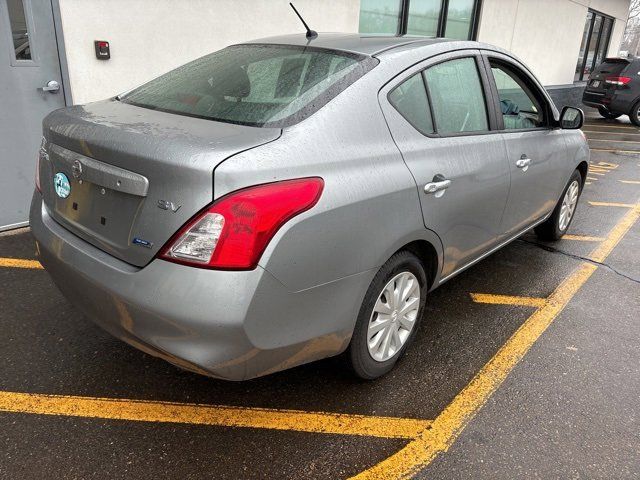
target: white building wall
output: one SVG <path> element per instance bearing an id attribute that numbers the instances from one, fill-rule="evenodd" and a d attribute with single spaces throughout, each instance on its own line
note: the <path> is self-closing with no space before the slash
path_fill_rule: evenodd
<path id="1" fill-rule="evenodd" d="M 64 39 L 73 104 L 84 103 L 106 98 L 130 89 L 182 64 L 231 44 L 267 36 L 303 32 L 303 27 L 285 0 L 59 0 Z M 358 32 L 360 0 L 296 0 L 295 4 L 311 28 L 318 31 Z M 112 59 L 100 61 L 95 58 L 94 40 L 109 40 Z"/>
<path id="2" fill-rule="evenodd" d="M 609 57 L 617 55 L 626 23 L 630 0 L 483 0 L 478 36 L 478 40 L 505 48 L 523 60 L 532 70 L 544 85 L 560 85 L 573 83 L 574 76 L 587 15 L 589 8 L 614 17 L 615 21 L 608 52 Z"/>

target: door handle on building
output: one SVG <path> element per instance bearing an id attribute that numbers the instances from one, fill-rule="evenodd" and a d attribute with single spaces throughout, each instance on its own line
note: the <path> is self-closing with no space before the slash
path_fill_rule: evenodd
<path id="1" fill-rule="evenodd" d="M 54 80 L 52 80 L 47 83 L 47 85 L 38 89 L 39 90 L 43 92 L 57 93 L 60 89 L 60 83 Z"/>

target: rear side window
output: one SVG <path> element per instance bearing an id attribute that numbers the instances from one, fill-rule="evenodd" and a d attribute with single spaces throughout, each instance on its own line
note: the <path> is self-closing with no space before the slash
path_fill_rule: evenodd
<path id="1" fill-rule="evenodd" d="M 444 62 L 428 68 L 425 72 L 425 78 L 429 92 L 436 129 L 439 134 L 484 131 L 488 130 L 487 110 L 481 81 L 474 58 L 461 58 Z"/>
<path id="2" fill-rule="evenodd" d="M 317 48 L 282 45 L 246 44 L 229 47 L 194 61 L 164 75 L 136 89 L 122 97 L 121 101 L 146 108 L 230 123 L 281 128 L 299 122 L 316 111 L 376 65 L 378 61 L 370 57 L 351 53 Z"/>
<path id="3" fill-rule="evenodd" d="M 426 134 L 435 132 L 434 131 L 427 95 L 424 83 L 421 73 L 417 73 L 392 90 L 389 94 L 389 101 L 408 122 L 421 132 Z"/>
<path id="4" fill-rule="evenodd" d="M 602 63 L 597 66 L 592 75 L 597 74 L 608 75 L 615 76 L 621 74 L 630 64 L 629 60 L 624 59 L 606 58 Z"/>

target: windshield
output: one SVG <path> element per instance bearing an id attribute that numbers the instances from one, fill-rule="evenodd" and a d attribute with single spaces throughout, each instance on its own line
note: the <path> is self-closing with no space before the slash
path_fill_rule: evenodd
<path id="1" fill-rule="evenodd" d="M 318 48 L 283 45 L 247 44 L 231 46 L 196 60 L 155 79 L 119 98 L 123 102 L 151 109 L 225 122 L 254 126 L 283 127 L 299 122 L 316 111 L 378 63 L 373 58 L 350 53 Z"/>

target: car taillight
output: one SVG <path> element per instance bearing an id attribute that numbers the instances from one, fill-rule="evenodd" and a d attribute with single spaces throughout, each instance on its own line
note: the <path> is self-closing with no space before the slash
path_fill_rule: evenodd
<path id="1" fill-rule="evenodd" d="M 631 77 L 617 76 L 612 76 L 610 77 L 606 77 L 605 79 L 605 83 L 613 85 L 622 86 L 626 85 L 627 84 L 631 81 Z"/>
<path id="2" fill-rule="evenodd" d="M 165 260 L 188 265 L 214 269 L 242 270 L 255 268 L 267 245 L 281 226 L 295 216 L 311 208 L 318 202 L 324 186 L 322 178 L 312 177 L 260 185 L 233 192 L 219 199 L 198 214 L 176 233 L 160 251 L 159 257 Z"/>

